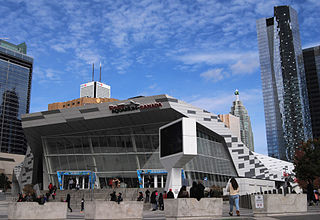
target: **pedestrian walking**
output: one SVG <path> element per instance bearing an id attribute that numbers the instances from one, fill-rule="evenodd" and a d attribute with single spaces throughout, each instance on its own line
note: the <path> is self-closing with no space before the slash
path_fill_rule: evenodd
<path id="1" fill-rule="evenodd" d="M 71 200 L 70 202 L 71 198 L 70 194 L 67 194 L 66 201 L 68 205 L 68 209 L 69 209 L 71 213 L 72 211 L 72 207 L 71 209 L 70 204 Z"/>
<path id="2" fill-rule="evenodd" d="M 85 203 L 84 198 L 82 198 L 81 203 L 81 212 L 80 210 L 81 214 L 84 210 L 84 201 Z"/>
<path id="3" fill-rule="evenodd" d="M 232 177 L 230 181 L 227 186 L 227 190 L 229 193 L 229 203 L 230 207 L 229 214 L 231 217 L 233 214 L 233 207 L 235 204 L 236 208 L 236 212 L 237 216 L 240 216 L 239 203 L 239 186 L 236 180 Z"/>
<path id="4" fill-rule="evenodd" d="M 163 195 L 161 192 L 159 195 L 158 202 L 159 206 L 159 210 L 164 211 L 164 206 Z"/>
<path id="5" fill-rule="evenodd" d="M 158 194 L 157 189 L 155 192 L 154 190 L 151 194 L 150 201 L 152 205 L 152 211 L 156 211 L 158 208 Z"/>

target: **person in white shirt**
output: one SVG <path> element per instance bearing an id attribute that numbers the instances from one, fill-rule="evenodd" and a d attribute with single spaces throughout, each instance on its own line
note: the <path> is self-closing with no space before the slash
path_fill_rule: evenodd
<path id="1" fill-rule="evenodd" d="M 237 216 L 240 216 L 239 203 L 239 188 L 240 188 L 236 180 L 232 177 L 228 184 L 227 189 L 227 190 L 229 193 L 229 200 L 230 208 L 229 215 L 232 216 L 233 214 L 233 207 L 235 204 L 236 208 L 236 212 Z"/>

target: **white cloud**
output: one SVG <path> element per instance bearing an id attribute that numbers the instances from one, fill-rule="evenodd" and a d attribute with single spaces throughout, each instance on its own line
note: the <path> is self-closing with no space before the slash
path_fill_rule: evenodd
<path id="1" fill-rule="evenodd" d="M 243 60 L 238 60 L 237 63 L 234 64 L 230 66 L 230 68 L 233 74 L 249 74 L 255 72 L 259 66 L 259 62 L 258 64 L 257 59 L 241 59 Z"/>
<path id="2" fill-rule="evenodd" d="M 200 76 L 206 79 L 207 80 L 209 80 L 215 82 L 222 80 L 225 76 L 227 74 L 223 73 L 223 69 L 221 68 L 217 68 L 219 69 L 211 69 L 207 71 L 200 74 Z"/>
<path id="3" fill-rule="evenodd" d="M 226 69 L 230 69 L 230 73 L 233 75 L 244 74 L 251 74 L 255 72 L 259 67 L 258 54 L 257 52 L 240 52 L 236 53 L 232 52 L 215 52 L 211 53 L 200 53 L 183 55 L 176 58 L 181 61 L 187 65 L 197 65 L 201 64 L 207 65 L 211 67 L 218 65 L 224 65 Z M 213 81 L 221 80 L 225 74 L 222 74 L 223 68 L 213 68 L 204 73 L 199 74 L 201 77 L 205 77 L 206 79 L 213 78 L 218 79 Z"/>

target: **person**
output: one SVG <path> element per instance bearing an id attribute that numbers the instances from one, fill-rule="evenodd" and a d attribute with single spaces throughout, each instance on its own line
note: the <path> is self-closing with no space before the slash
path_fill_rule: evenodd
<path id="1" fill-rule="evenodd" d="M 70 204 L 71 200 L 70 202 L 71 198 L 70 194 L 67 194 L 66 201 L 68 205 L 68 209 L 69 209 L 71 213 L 72 211 L 72 207 L 71 209 Z"/>
<path id="2" fill-rule="evenodd" d="M 51 183 L 48 185 L 49 193 L 52 194 L 53 190 L 53 184 Z"/>
<path id="3" fill-rule="evenodd" d="M 54 184 L 53 189 L 52 197 L 54 201 L 55 199 L 56 194 L 57 188 Z"/>
<path id="4" fill-rule="evenodd" d="M 109 188 L 113 188 L 113 179 L 111 177 L 108 181 L 108 184 Z"/>
<path id="5" fill-rule="evenodd" d="M 148 203 L 149 201 L 150 195 L 150 191 L 147 189 L 145 193 L 146 194 L 146 198 L 145 202 Z"/>
<path id="6" fill-rule="evenodd" d="M 22 193 L 18 193 L 18 198 L 17 202 L 23 202 L 23 198 L 24 198 Z"/>
<path id="7" fill-rule="evenodd" d="M 163 199 L 166 199 L 167 197 L 167 192 L 165 190 L 163 194 Z"/>
<path id="8" fill-rule="evenodd" d="M 111 198 L 110 201 L 115 201 L 116 203 L 117 199 L 116 193 L 114 190 L 113 193 L 110 194 Z"/>
<path id="9" fill-rule="evenodd" d="M 44 205 L 46 201 L 45 197 L 43 196 L 45 195 L 41 195 L 40 197 L 40 195 L 36 198 L 35 202 L 38 202 L 39 205 Z"/>
<path id="10" fill-rule="evenodd" d="M 180 189 L 179 193 L 178 194 L 178 198 L 189 198 L 189 194 L 186 189 L 186 187 L 184 184 Z"/>
<path id="11" fill-rule="evenodd" d="M 198 181 L 197 188 L 197 199 L 199 202 L 201 198 L 204 198 L 204 192 L 205 188 L 201 181 Z"/>
<path id="12" fill-rule="evenodd" d="M 169 192 L 167 194 L 167 199 L 174 199 L 174 195 L 171 188 L 170 190 L 169 188 Z"/>
<path id="13" fill-rule="evenodd" d="M 82 213 L 84 209 L 84 198 L 82 198 L 81 203 L 81 211 L 80 212 Z"/>
<path id="14" fill-rule="evenodd" d="M 117 199 L 118 204 L 121 204 L 119 203 L 123 201 L 122 197 L 122 193 L 119 192 Z"/>
<path id="15" fill-rule="evenodd" d="M 49 202 L 50 194 L 48 191 L 45 195 L 45 201 L 48 202 Z"/>
<path id="16" fill-rule="evenodd" d="M 72 189 L 73 183 L 73 179 L 71 177 L 69 180 L 69 189 Z"/>
<path id="17" fill-rule="evenodd" d="M 197 184 L 195 181 L 193 181 L 192 186 L 190 189 L 190 198 L 197 198 L 198 197 L 197 194 L 198 193 Z"/>
<path id="18" fill-rule="evenodd" d="M 152 211 L 156 211 L 158 208 L 158 204 L 157 195 L 158 193 L 156 189 L 155 191 L 154 191 L 151 193 L 150 202 L 152 205 Z"/>
<path id="19" fill-rule="evenodd" d="M 236 180 L 232 177 L 230 181 L 231 182 L 228 182 L 227 190 L 229 193 L 229 203 L 230 207 L 229 214 L 231 217 L 233 214 L 233 207 L 235 204 L 236 208 L 236 212 L 237 216 L 240 216 L 239 203 L 239 188 L 240 188 Z"/>
<path id="20" fill-rule="evenodd" d="M 143 194 L 144 193 L 140 192 L 139 193 L 137 200 L 138 201 L 143 201 Z"/>
<path id="21" fill-rule="evenodd" d="M 159 206 L 159 210 L 164 211 L 164 206 L 163 195 L 161 192 L 159 195 L 158 202 Z"/>
<path id="22" fill-rule="evenodd" d="M 151 186 L 151 177 L 150 176 L 146 176 L 145 178 L 146 188 L 150 188 Z"/>
<path id="23" fill-rule="evenodd" d="M 312 206 L 312 202 L 314 201 L 314 189 L 313 185 L 312 180 L 309 179 L 308 181 L 307 190 L 307 197 L 308 205 L 311 206 Z"/>

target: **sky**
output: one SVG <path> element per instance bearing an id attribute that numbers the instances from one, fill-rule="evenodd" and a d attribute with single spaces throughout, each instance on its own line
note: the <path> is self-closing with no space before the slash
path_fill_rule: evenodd
<path id="1" fill-rule="evenodd" d="M 48 103 L 68 101 L 80 97 L 80 84 L 92 81 L 92 63 L 95 64 L 95 80 L 99 80 L 99 64 L 102 63 L 102 82 L 111 86 L 111 97 L 121 100 L 140 95 L 148 96 L 166 94 L 185 101 L 216 114 L 224 114 L 229 113 L 233 101 L 235 88 L 240 90 L 240 97 L 248 111 L 253 128 L 255 149 L 258 153 L 267 154 L 264 113 L 259 63 L 256 27 L 256 19 L 273 16 L 273 7 L 277 5 L 291 5 L 298 13 L 302 48 L 320 45 L 320 0 L 314 0 L 237 0 L 233 1 L 223 0 L 162 0 L 137 0 L 133 1 L 125 0 L 46 0 L 0 0 L 0 38 L 9 38 L 9 42 L 19 44 L 23 42 L 27 43 L 27 54 L 34 58 L 34 64 L 31 97 L 31 112 L 46 111 Z"/>

